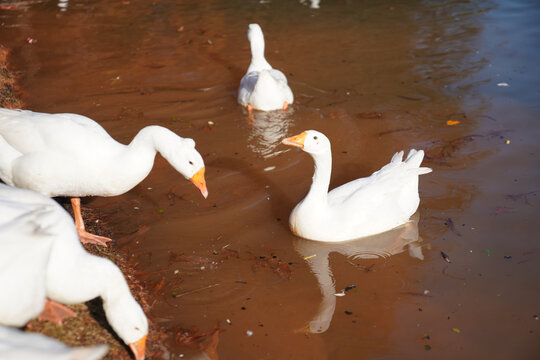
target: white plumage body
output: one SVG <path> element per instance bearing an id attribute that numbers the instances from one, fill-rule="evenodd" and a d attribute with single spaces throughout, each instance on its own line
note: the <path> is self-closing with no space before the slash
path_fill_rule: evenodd
<path id="1" fill-rule="evenodd" d="M 403 151 L 396 153 L 390 163 L 368 177 L 355 180 L 340 186 L 328 192 L 331 172 L 331 156 L 330 143 L 324 134 L 309 129 L 306 133 L 304 150 L 311 154 L 315 162 L 315 172 L 312 185 L 306 197 L 296 205 L 289 218 L 291 230 L 296 234 L 307 239 L 323 241 L 346 241 L 387 231 L 408 221 L 417 209 L 420 201 L 418 193 L 418 176 L 430 172 L 429 168 L 419 167 L 424 155 L 423 151 L 411 150 L 403 162 Z"/>
<path id="2" fill-rule="evenodd" d="M 34 190 L 49 196 L 113 196 L 125 193 L 135 186 L 147 176 L 152 168 L 156 152 L 160 152 L 176 170 L 189 178 L 205 165 L 196 148 L 192 139 L 184 139 L 165 128 L 158 126 L 149 126 L 141 130 L 129 145 L 122 144 L 113 139 L 100 125 L 91 119 L 77 114 L 50 114 L 21 110 L 0 109 L 0 179 L 10 185 Z M 192 164 L 188 166 L 188 159 Z"/>

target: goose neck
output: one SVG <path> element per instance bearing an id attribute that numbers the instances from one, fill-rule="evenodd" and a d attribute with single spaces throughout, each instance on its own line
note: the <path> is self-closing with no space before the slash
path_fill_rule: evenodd
<path id="1" fill-rule="evenodd" d="M 326 153 L 318 154 L 311 154 L 314 160 L 314 173 L 312 181 L 312 185 L 308 194 L 306 198 L 310 198 L 315 199 L 326 201 L 330 182 L 331 174 L 332 160 L 330 152 Z"/>

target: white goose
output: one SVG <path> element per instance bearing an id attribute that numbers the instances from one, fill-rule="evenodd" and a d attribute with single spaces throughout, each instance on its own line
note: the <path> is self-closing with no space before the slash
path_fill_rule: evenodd
<path id="1" fill-rule="evenodd" d="M 2 326 L 0 326 L 0 359 L 7 360 L 95 360 L 100 359 L 108 352 L 108 346 L 103 344 L 86 347 L 69 347 L 57 340 L 38 333 L 24 332 L 18 329 Z"/>
<path id="2" fill-rule="evenodd" d="M 431 168 L 419 167 L 424 155 L 423 151 L 410 150 L 406 160 L 402 161 L 403 151 L 395 154 L 390 163 L 368 177 L 349 182 L 328 192 L 331 173 L 332 159 L 330 142 L 326 136 L 318 131 L 308 130 L 300 134 L 283 140 L 283 144 L 299 147 L 314 158 L 315 168 L 312 185 L 306 197 L 293 209 L 289 220 L 290 228 L 294 234 L 307 239 L 330 242 L 350 240 L 383 232 L 404 224 L 417 209 L 420 201 L 418 191 L 418 176 L 431 172 Z"/>
<path id="3" fill-rule="evenodd" d="M 265 111 L 281 109 L 286 110 L 294 100 L 293 94 L 287 83 L 286 76 L 280 71 L 272 68 L 265 58 L 264 53 L 265 44 L 262 30 L 258 24 L 249 24 L 247 32 L 247 36 L 250 42 L 252 57 L 250 65 L 246 73 L 241 80 L 238 95 L 238 103 L 248 108 L 250 114 L 253 109 Z"/>
<path id="4" fill-rule="evenodd" d="M 108 322 L 117 334 L 133 351 L 137 360 L 144 359 L 145 346 L 148 329 L 148 322 L 142 309 L 133 297 L 119 268 L 110 260 L 89 254 L 81 245 L 73 221 L 67 212 L 53 200 L 36 192 L 12 187 L 0 184 L 0 275 L 0 325 L 21 326 L 41 312 L 47 298 L 63 304 L 72 304 L 85 302 L 100 296 L 103 301 L 103 306 Z"/>
<path id="5" fill-rule="evenodd" d="M 77 229 L 82 241 L 105 245 L 110 239 L 90 234 L 85 231 L 80 209 L 80 196 L 115 196 L 127 192 L 143 180 L 150 173 L 157 151 L 161 154 L 174 168 L 198 187 L 205 198 L 208 194 L 204 177 L 204 163 L 200 155 L 195 149 L 195 143 L 192 139 L 182 138 L 166 128 L 158 126 L 149 126 L 142 129 L 129 145 L 123 145 L 112 138 L 98 123 L 84 116 L 73 114 L 50 114 L 19 110 L 0 109 L 0 179 L 8 185 L 35 190 L 47 196 L 71 196 Z"/>

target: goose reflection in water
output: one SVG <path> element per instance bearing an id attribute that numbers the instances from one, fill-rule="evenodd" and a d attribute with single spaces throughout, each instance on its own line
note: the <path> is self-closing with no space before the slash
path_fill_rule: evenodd
<path id="1" fill-rule="evenodd" d="M 419 236 L 418 229 L 419 214 L 417 212 L 407 224 L 401 226 L 381 234 L 376 235 L 345 242 L 329 243 L 296 238 L 294 244 L 295 250 L 307 261 L 319 284 L 323 297 L 317 313 L 309 323 L 306 329 L 313 333 L 322 333 L 329 329 L 336 306 L 336 291 L 329 262 L 329 253 L 336 252 L 354 260 L 384 258 L 407 251 L 411 257 L 424 260 L 421 245 L 422 240 Z"/>
<path id="2" fill-rule="evenodd" d="M 319 9 L 320 7 L 320 0 L 300 0 L 300 3 L 304 5 L 305 5 L 309 4 L 311 9 Z"/>
<path id="3" fill-rule="evenodd" d="M 248 140 L 249 142 L 249 148 L 254 152 L 261 155 L 264 159 L 273 157 L 288 150 L 274 151 L 277 146 L 281 144 L 281 140 L 287 136 L 289 127 L 294 123 L 292 119 L 293 110 L 290 108 L 286 111 L 272 111 L 266 112 L 258 111 L 254 111 L 249 123 L 251 128 Z"/>

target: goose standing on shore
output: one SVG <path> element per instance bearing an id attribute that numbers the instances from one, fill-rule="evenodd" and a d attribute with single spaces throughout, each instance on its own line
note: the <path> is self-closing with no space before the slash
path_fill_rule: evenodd
<path id="1" fill-rule="evenodd" d="M 283 144 L 298 147 L 313 156 L 315 167 L 312 185 L 307 195 L 293 210 L 289 219 L 290 228 L 294 234 L 307 239 L 330 242 L 351 240 L 387 231 L 407 222 L 419 207 L 418 176 L 433 171 L 429 168 L 420 167 L 424 154 L 422 150 L 411 150 L 403 162 L 403 151 L 396 153 L 390 163 L 368 177 L 354 180 L 328 192 L 331 174 L 332 158 L 330 140 L 323 134 L 314 130 L 308 130 L 298 135 L 282 140 Z"/>
<path id="2" fill-rule="evenodd" d="M 120 269 L 110 260 L 89 254 L 80 243 L 72 218 L 60 205 L 53 200 L 34 191 L 12 187 L 0 184 L 0 265 L 0 325 L 15 326 L 19 327 L 38 315 L 45 308 L 46 298 L 62 304 L 71 304 L 82 303 L 98 297 L 102 298 L 104 311 L 108 322 L 116 333 L 131 349 L 135 355 L 136 360 L 144 359 L 146 339 L 148 332 L 148 324 L 147 319 L 140 305 L 134 299 Z"/>
<path id="3" fill-rule="evenodd" d="M 208 193 L 204 176 L 205 169 L 203 159 L 195 149 L 195 143 L 192 139 L 184 138 L 161 126 L 147 126 L 138 133 L 129 145 L 122 144 L 113 139 L 98 123 L 87 117 L 75 114 L 51 114 L 20 110 L 0 109 L 0 179 L 9 185 L 34 190 L 51 197 L 60 196 L 72 197 L 71 201 L 75 216 L 76 225 L 81 241 L 103 245 L 111 239 L 86 233 L 80 209 L 80 196 L 114 196 L 123 194 L 139 184 L 151 171 L 157 151 L 181 174 L 195 184 L 206 199 Z"/>
<path id="4" fill-rule="evenodd" d="M 238 103 L 247 108 L 250 115 L 253 109 L 265 111 L 269 111 L 281 109 L 286 110 L 294 100 L 293 94 L 288 85 L 286 77 L 281 71 L 272 68 L 265 58 L 264 55 L 265 44 L 264 37 L 261 27 L 257 24 L 249 24 L 247 32 L 247 36 L 250 43 L 252 58 L 251 62 L 246 73 L 241 80 L 238 95 Z"/>

